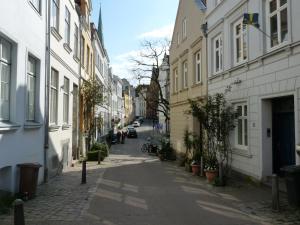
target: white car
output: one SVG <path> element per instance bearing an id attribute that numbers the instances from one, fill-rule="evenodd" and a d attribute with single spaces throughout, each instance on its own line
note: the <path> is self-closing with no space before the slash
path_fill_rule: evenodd
<path id="1" fill-rule="evenodd" d="M 134 126 L 132 127 L 140 127 L 140 122 L 136 121 L 134 121 L 132 125 Z"/>

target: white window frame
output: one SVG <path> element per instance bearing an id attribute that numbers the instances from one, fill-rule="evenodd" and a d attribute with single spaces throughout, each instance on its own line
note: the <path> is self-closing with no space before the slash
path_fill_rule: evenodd
<path id="1" fill-rule="evenodd" d="M 249 132 L 248 117 L 249 113 L 248 104 L 245 102 L 241 103 L 239 103 L 235 104 L 235 108 L 237 112 L 238 111 L 238 107 L 241 107 L 242 109 L 242 115 L 237 117 L 237 124 L 235 128 L 235 147 L 238 149 L 247 150 L 249 145 Z M 239 130 L 238 121 L 241 120 L 242 122 L 242 142 L 240 145 L 238 140 L 239 136 Z M 245 111 L 245 106 L 247 109 L 246 114 Z M 246 123 L 246 127 L 245 125 Z"/>
<path id="2" fill-rule="evenodd" d="M 273 0 L 267 0 L 266 2 L 267 6 L 266 8 L 267 10 L 267 14 L 266 12 L 267 18 L 267 32 L 269 35 L 268 41 L 268 45 L 269 49 L 272 49 L 277 48 L 283 45 L 288 42 L 290 33 L 289 30 L 289 22 L 290 24 L 289 17 L 289 10 L 288 3 L 289 5 L 289 0 L 282 6 L 280 6 L 280 0 L 276 0 L 276 10 L 274 10 L 271 14 L 270 9 L 270 2 Z M 280 15 L 281 11 L 285 10 L 286 9 L 287 11 L 287 29 L 286 40 L 282 40 L 281 31 L 281 17 Z M 278 44 L 272 46 L 272 42 L 271 26 L 271 18 L 274 16 L 278 17 L 277 18 L 277 38 Z"/>
<path id="3" fill-rule="evenodd" d="M 65 42 L 69 47 L 70 45 L 70 39 L 71 23 L 71 16 L 70 12 L 67 7 L 66 5 L 65 7 Z"/>
<path id="4" fill-rule="evenodd" d="M 0 121 L 9 121 L 10 119 L 10 101 L 11 81 L 11 75 L 12 48 L 12 44 L 8 41 L 0 37 Z M 2 78 L 4 77 L 2 73 L 2 67 L 4 67 L 8 69 L 8 76 L 6 81 Z M 8 57 L 4 58 L 2 54 L 3 52 L 3 46 L 5 46 L 5 48 L 8 52 Z M 2 97 L 2 93 L 4 96 L 3 100 Z"/>
<path id="5" fill-rule="evenodd" d="M 38 69 L 38 60 L 34 57 L 30 55 L 28 55 L 27 64 L 27 92 L 26 111 L 26 121 L 36 121 L 36 114 L 37 96 L 38 98 L 37 91 Z M 31 60 L 32 62 L 34 67 L 33 71 L 30 71 L 29 67 L 30 63 Z M 30 88 L 32 88 L 30 85 L 30 79 L 33 79 L 33 90 Z M 33 99 L 33 100 L 31 99 L 32 97 Z"/>
<path id="6" fill-rule="evenodd" d="M 74 27 L 74 55 L 77 59 L 79 56 L 79 29 L 77 24 L 75 22 Z"/>
<path id="7" fill-rule="evenodd" d="M 213 70 L 214 74 L 217 74 L 223 71 L 223 41 L 222 34 L 221 34 L 217 36 L 213 39 Z M 218 71 L 216 65 L 217 53 L 216 55 L 217 51 L 219 53 L 218 56 L 219 64 L 219 68 Z M 220 46 L 216 47 L 216 42 L 219 41 L 219 45 Z"/>
<path id="8" fill-rule="evenodd" d="M 41 0 L 29 0 L 29 2 L 36 11 L 41 15 Z"/>
<path id="9" fill-rule="evenodd" d="M 66 77 L 64 77 L 63 94 L 63 123 L 65 124 L 69 124 L 69 110 L 70 94 L 70 80 Z"/>
<path id="10" fill-rule="evenodd" d="M 57 125 L 58 123 L 58 108 L 59 84 L 59 72 L 53 68 L 51 68 L 51 72 L 50 87 L 50 103 L 49 107 L 50 115 L 49 120 L 50 125 Z M 56 75 L 54 76 L 58 76 L 56 78 L 56 84 L 54 84 L 52 83 L 52 79 L 54 72 Z M 56 92 L 56 96 L 53 96 L 53 92 Z M 53 98 L 55 98 L 55 104 L 53 104 L 54 102 Z"/>
<path id="11" fill-rule="evenodd" d="M 174 71 L 174 93 L 178 92 L 178 68 L 175 68 Z"/>
<path id="12" fill-rule="evenodd" d="M 182 88 L 185 89 L 188 87 L 188 67 L 187 60 L 185 60 L 182 64 L 182 80 L 183 78 L 182 83 Z"/>
<path id="13" fill-rule="evenodd" d="M 233 34 L 234 58 L 234 65 L 238 65 L 243 63 L 247 61 L 248 57 L 248 26 L 244 25 L 243 23 L 243 19 L 239 19 L 236 23 L 233 24 Z M 237 41 L 239 42 L 240 54 L 240 58 L 238 58 L 237 49 Z M 241 33 L 237 34 L 237 29 L 236 29 L 239 25 L 240 27 L 240 32 Z"/>
<path id="14" fill-rule="evenodd" d="M 195 60 L 194 58 L 195 62 L 195 83 L 198 84 L 202 82 L 202 71 L 201 56 L 201 50 L 197 52 L 196 53 L 194 56 Z M 199 59 L 198 57 L 199 55 Z"/>
<path id="15" fill-rule="evenodd" d="M 60 16 L 59 18 L 60 10 L 60 0 L 52 0 L 51 17 L 51 26 L 55 29 L 56 29 L 57 33 L 59 30 L 59 22 Z"/>
<path id="16" fill-rule="evenodd" d="M 187 36 L 187 20 L 185 17 L 182 22 L 182 40 L 184 40 Z"/>

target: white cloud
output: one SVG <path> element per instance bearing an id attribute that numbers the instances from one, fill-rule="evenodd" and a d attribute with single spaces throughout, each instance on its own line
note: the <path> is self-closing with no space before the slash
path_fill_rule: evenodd
<path id="1" fill-rule="evenodd" d="M 173 31 L 174 25 L 175 24 L 171 24 L 166 26 L 147 32 L 143 33 L 138 36 L 138 39 L 157 38 L 166 38 L 171 39 Z"/>

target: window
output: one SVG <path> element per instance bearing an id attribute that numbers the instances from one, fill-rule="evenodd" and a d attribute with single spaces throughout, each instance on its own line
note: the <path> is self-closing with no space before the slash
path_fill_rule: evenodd
<path id="1" fill-rule="evenodd" d="M 85 40 L 83 36 L 81 36 L 81 66 L 84 67 L 84 57 L 85 51 L 84 53 L 85 49 Z"/>
<path id="2" fill-rule="evenodd" d="M 36 96 L 36 92 L 37 72 L 37 60 L 30 56 L 28 56 L 27 71 L 27 109 L 26 120 L 29 121 L 34 121 L 35 119 L 35 114 Z"/>
<path id="3" fill-rule="evenodd" d="M 74 34 L 74 56 L 78 58 L 79 57 L 78 46 L 79 30 L 77 25 L 75 23 Z"/>
<path id="4" fill-rule="evenodd" d="M 56 70 L 52 69 L 51 72 L 50 90 L 50 123 L 53 124 L 57 124 L 58 99 L 58 73 Z"/>
<path id="5" fill-rule="evenodd" d="M 234 64 L 238 64 L 244 62 L 246 59 L 247 61 L 247 26 L 245 25 L 243 25 L 243 20 L 239 20 L 238 22 L 234 24 Z"/>
<path id="6" fill-rule="evenodd" d="M 237 121 L 237 125 L 235 129 L 236 131 L 236 143 L 237 147 L 242 148 L 246 148 L 248 145 L 248 130 L 247 111 L 247 105 L 245 104 L 239 104 L 235 106 L 237 107 L 236 108 L 238 116 Z"/>
<path id="7" fill-rule="evenodd" d="M 41 4 L 40 0 L 30 0 L 31 5 L 32 5 L 39 14 L 41 13 Z"/>
<path id="8" fill-rule="evenodd" d="M 201 72 L 201 51 L 199 51 L 195 54 L 194 58 L 195 56 L 195 79 L 196 83 L 200 83 L 202 81 Z"/>
<path id="9" fill-rule="evenodd" d="M 222 71 L 223 64 L 222 59 L 223 61 L 223 45 L 221 35 L 220 35 L 214 39 L 213 43 L 214 61 L 213 66 L 214 64 L 214 73 L 217 73 Z"/>
<path id="10" fill-rule="evenodd" d="M 288 17 L 287 0 L 268 0 L 268 5 L 269 13 L 268 11 L 269 29 L 271 39 L 270 46 L 273 47 L 279 45 L 279 44 L 288 40 Z"/>
<path id="11" fill-rule="evenodd" d="M 4 121 L 9 119 L 10 96 L 10 89 L 11 69 L 11 52 L 12 48 L 10 43 L 0 37 L 0 120 Z"/>
<path id="12" fill-rule="evenodd" d="M 174 69 L 174 88 L 173 86 L 174 93 L 178 91 L 178 69 L 176 69 L 178 68 Z"/>
<path id="13" fill-rule="evenodd" d="M 64 77 L 63 94 L 63 120 L 64 124 L 68 124 L 69 122 L 69 90 L 70 86 L 69 88 L 69 79 L 65 77 Z"/>
<path id="14" fill-rule="evenodd" d="M 183 90 L 185 88 L 187 88 L 188 84 L 188 76 L 187 71 L 188 73 L 187 68 L 187 61 L 184 61 L 182 65 L 182 86 Z"/>
<path id="15" fill-rule="evenodd" d="M 68 9 L 67 8 L 66 6 L 65 11 L 65 43 L 69 45 L 70 45 L 70 13 Z"/>
<path id="16" fill-rule="evenodd" d="M 88 45 L 87 47 L 87 51 L 86 58 L 87 56 L 86 61 L 86 71 L 89 72 L 89 63 L 90 59 L 89 61 L 90 53 L 90 49 Z"/>
<path id="17" fill-rule="evenodd" d="M 186 27 L 187 23 L 186 18 L 184 18 L 182 24 L 182 39 L 186 38 L 187 34 L 187 28 Z"/>
<path id="18" fill-rule="evenodd" d="M 180 37 L 178 31 L 177 34 L 177 47 L 180 43 Z"/>
<path id="19" fill-rule="evenodd" d="M 58 32 L 59 30 L 59 0 L 52 0 L 52 27 L 54 27 Z"/>

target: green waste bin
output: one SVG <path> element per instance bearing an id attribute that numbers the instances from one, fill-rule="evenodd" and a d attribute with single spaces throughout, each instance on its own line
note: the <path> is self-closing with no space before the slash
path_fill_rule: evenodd
<path id="1" fill-rule="evenodd" d="M 291 165 L 293 166 L 288 166 L 284 167 L 281 169 L 284 173 L 285 175 L 285 179 L 287 191 L 289 205 L 290 204 L 294 206 L 300 206 L 300 165 Z"/>
<path id="2" fill-rule="evenodd" d="M 20 169 L 20 176 L 19 189 L 19 193 L 26 199 L 31 199 L 35 197 L 37 186 L 38 181 L 38 177 L 39 169 L 41 166 L 40 164 L 32 163 L 25 163 L 23 164 L 18 164 L 18 166 Z"/>

